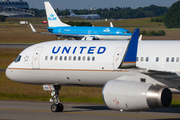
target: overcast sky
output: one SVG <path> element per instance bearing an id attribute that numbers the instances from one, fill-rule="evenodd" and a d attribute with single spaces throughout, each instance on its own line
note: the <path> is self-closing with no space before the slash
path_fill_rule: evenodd
<path id="1" fill-rule="evenodd" d="M 160 6 L 165 6 L 169 7 L 178 0 L 51 0 L 49 1 L 53 8 L 66 9 L 81 9 L 83 8 L 88 9 L 89 7 L 102 8 L 120 7 L 128 7 L 135 8 L 149 6 L 152 4 Z M 29 7 L 32 8 L 44 9 L 44 0 L 22 0 L 29 3 Z M 14 0 L 9 0 L 12 1 Z"/>

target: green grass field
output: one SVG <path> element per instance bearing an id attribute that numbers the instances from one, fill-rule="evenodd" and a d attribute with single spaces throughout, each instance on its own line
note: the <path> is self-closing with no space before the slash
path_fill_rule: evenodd
<path id="1" fill-rule="evenodd" d="M 14 82 L 10 80 L 6 77 L 4 72 L 0 72 L 0 99 L 7 100 L 19 100 L 38 101 L 47 101 L 49 100 L 51 96 L 49 91 L 44 91 L 42 86 L 38 85 L 28 85 L 15 82 Z M 60 95 L 59 96 L 61 101 L 65 102 L 69 102 L 86 103 L 103 103 L 102 95 L 101 94 L 102 88 L 92 87 L 67 87 L 63 86 L 60 91 Z"/>
<path id="2" fill-rule="evenodd" d="M 47 25 L 42 25 L 41 22 L 47 18 L 13 18 L 8 18 L 7 22 L 4 23 L 6 24 L 0 23 L 0 43 L 37 43 L 45 41 L 56 40 L 57 38 L 56 36 L 52 35 L 43 35 L 35 33 L 33 33 L 28 25 L 15 25 L 21 20 L 30 22 L 35 26 L 47 27 Z M 0 72 L 0 99 L 7 100 L 20 100 L 43 101 L 48 101 L 51 97 L 49 92 L 43 90 L 42 86 L 34 85 L 27 85 L 11 81 L 6 77 L 4 72 Z M 122 27 L 127 29 L 131 31 L 135 28 L 140 28 L 140 30 L 165 30 L 166 34 L 166 36 L 143 36 L 144 41 L 148 39 L 153 40 L 165 40 L 169 39 L 174 40 L 178 40 L 180 35 L 180 29 L 166 29 L 163 23 L 150 22 L 150 18 L 145 18 L 141 19 L 132 19 L 112 21 L 115 27 Z M 102 88 L 92 87 L 62 87 L 60 91 L 60 99 L 64 102 L 72 102 L 93 103 L 103 103 L 102 95 L 101 94 Z M 10 49 L 6 48 L 4 49 L 0 48 L 0 68 L 6 68 L 17 56 L 23 49 Z M 109 21 L 102 21 L 91 20 L 92 24 L 96 26 L 109 26 Z M 172 106 L 180 106 L 180 95 L 173 95 L 173 99 Z M 63 21 L 78 21 L 77 18 L 75 19 L 64 18 Z M 37 28 L 36 27 L 37 31 L 42 31 L 46 32 L 48 30 Z M 79 21 L 83 21 L 82 19 Z M 2 26 L 4 25 L 5 27 Z"/>
<path id="3" fill-rule="evenodd" d="M 19 21 L 21 20 L 25 20 L 30 22 L 34 25 L 33 26 L 47 27 L 47 25 L 45 25 L 41 24 L 43 20 L 46 20 L 46 18 L 8 18 L 6 23 L 0 23 L 0 43 L 37 43 L 45 41 L 55 40 L 59 37 L 57 37 L 53 35 L 44 35 L 32 32 L 30 26 L 28 25 L 19 25 Z M 146 31 L 155 30 L 153 31 L 163 30 L 167 33 L 166 34 L 165 36 L 143 36 L 142 40 L 179 40 L 180 33 L 180 29 L 166 29 L 163 22 L 152 22 L 151 23 L 150 18 L 142 18 L 140 19 L 131 19 L 119 20 L 111 21 L 115 27 L 122 27 L 127 29 L 131 31 L 131 32 L 136 28 L 140 28 L 140 30 L 148 30 Z M 108 26 L 110 25 L 110 21 L 96 20 L 89 20 L 95 26 Z M 64 21 L 78 21 L 76 18 L 63 18 Z M 36 28 L 35 28 L 38 31 L 48 32 L 47 31 L 46 29 Z M 81 19 L 80 21 L 89 21 Z M 18 23 L 17 25 L 15 24 Z M 4 24 L 4 28 L 3 26 Z"/>

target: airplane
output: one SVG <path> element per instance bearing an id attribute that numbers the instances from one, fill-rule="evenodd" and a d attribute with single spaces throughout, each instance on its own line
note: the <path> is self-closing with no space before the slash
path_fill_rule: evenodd
<path id="1" fill-rule="evenodd" d="M 113 27 L 98 27 L 80 26 L 71 26 L 62 22 L 58 17 L 54 10 L 50 4 L 49 2 L 44 2 L 45 6 L 48 23 L 48 25 L 47 29 L 50 33 L 41 32 L 37 32 L 33 27 L 30 23 L 30 25 L 33 32 L 38 33 L 51 35 L 55 35 L 57 36 L 71 38 L 78 39 L 87 40 L 88 37 L 88 40 L 97 40 L 101 39 L 105 40 L 110 39 L 116 40 L 123 39 L 121 40 L 130 39 L 132 34 L 132 33 L 128 32 L 130 31 L 123 28 Z"/>
<path id="2" fill-rule="evenodd" d="M 86 19 L 100 19 L 100 15 L 96 14 L 92 14 L 82 15 L 77 15 L 71 10 L 69 10 L 70 14 L 70 15 L 67 16 L 70 17 L 80 17 Z"/>
<path id="3" fill-rule="evenodd" d="M 172 98 L 172 92 L 179 92 L 180 85 L 178 69 L 180 64 L 178 55 L 180 41 L 156 41 L 158 42 L 150 41 L 138 41 L 139 33 L 139 29 L 135 29 L 132 36 L 131 40 L 83 41 L 77 41 L 59 40 L 40 43 L 31 46 L 22 51 L 15 60 L 6 68 L 6 76 L 13 81 L 28 84 L 43 85 L 44 90 L 48 90 L 51 91 L 51 97 L 50 102 L 54 102 L 51 106 L 51 112 L 62 112 L 64 108 L 58 97 L 61 86 L 78 86 L 99 87 L 103 87 L 102 94 L 105 104 L 111 109 L 121 111 L 138 111 L 154 109 L 163 107 L 167 107 L 171 104 Z M 172 58 L 175 60 L 166 62 L 165 57 Z M 155 61 L 157 56 L 160 61 Z M 137 60 L 139 57 L 141 61 Z"/>

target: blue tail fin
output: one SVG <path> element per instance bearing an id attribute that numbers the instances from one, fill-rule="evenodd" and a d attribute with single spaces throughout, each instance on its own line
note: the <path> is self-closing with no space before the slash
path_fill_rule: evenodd
<path id="1" fill-rule="evenodd" d="M 126 50 L 126 53 L 120 66 L 118 67 L 122 69 L 123 68 L 134 68 L 136 67 L 136 63 L 137 51 L 138 45 L 139 31 L 139 27 L 138 29 L 134 29 L 134 31 L 132 37 Z"/>

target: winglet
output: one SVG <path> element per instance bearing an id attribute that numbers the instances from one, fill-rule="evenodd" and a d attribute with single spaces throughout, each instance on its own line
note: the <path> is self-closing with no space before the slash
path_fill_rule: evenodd
<path id="1" fill-rule="evenodd" d="M 46 13 L 47 18 L 49 27 L 56 27 L 67 26 L 71 26 L 67 24 L 66 24 L 61 21 L 57 15 L 49 2 L 44 2 Z"/>
<path id="2" fill-rule="evenodd" d="M 110 23 L 110 27 L 114 27 L 111 21 Z"/>
<path id="3" fill-rule="evenodd" d="M 37 33 L 37 32 L 34 28 L 31 23 L 29 24 L 33 32 Z"/>
<path id="4" fill-rule="evenodd" d="M 125 68 L 135 68 L 136 66 L 136 60 L 137 54 L 138 42 L 139 32 L 139 28 L 135 29 L 134 30 L 134 31 L 128 46 L 126 50 L 125 56 L 124 56 L 123 61 L 120 65 L 119 68 L 122 68 L 120 69 Z"/>

